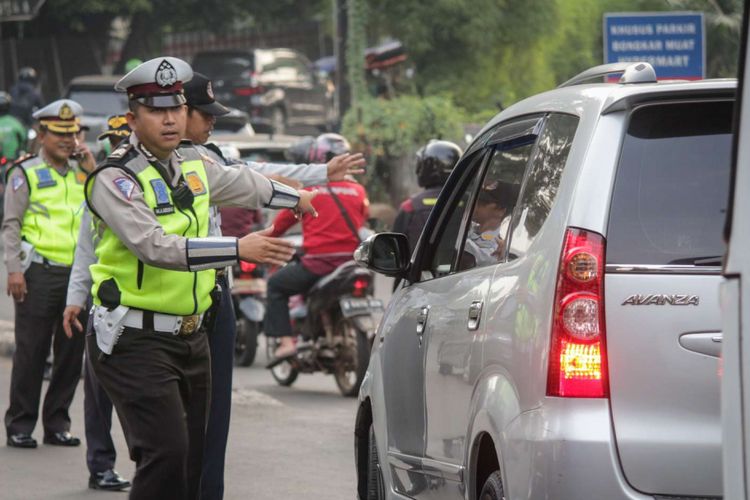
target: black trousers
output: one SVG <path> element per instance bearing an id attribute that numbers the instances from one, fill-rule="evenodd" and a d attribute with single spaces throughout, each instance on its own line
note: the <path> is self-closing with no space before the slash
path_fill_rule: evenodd
<path id="1" fill-rule="evenodd" d="M 211 399 L 203 461 L 201 485 L 201 500 L 222 500 L 224 491 L 224 476 L 225 456 L 230 423 L 234 353 L 234 346 L 236 334 L 236 321 L 230 289 L 226 278 L 219 278 L 218 282 L 222 289 L 221 303 L 218 310 L 213 331 L 208 332 L 208 340 L 210 347 L 211 369 Z"/>
<path id="2" fill-rule="evenodd" d="M 101 356 L 94 336 L 87 337 L 87 346 L 97 378 L 109 395 L 123 423 L 130 456 L 137 464 L 130 495 L 133 500 L 150 499 L 170 500 L 199 499 L 200 485 L 205 432 L 210 393 L 210 364 L 207 338 L 203 331 L 184 337 L 158 332 L 126 328 L 110 356 Z"/>
<path id="3" fill-rule="evenodd" d="M 84 341 L 83 335 L 75 335 L 69 340 L 65 335 L 61 326 L 70 269 L 33 263 L 25 273 L 28 293 L 24 301 L 15 304 L 15 336 L 16 350 L 14 354 L 10 388 L 10 405 L 5 415 L 5 424 L 8 435 L 20 433 L 31 434 L 35 427 L 38 417 L 45 362 L 52 346 L 54 362 L 50 382 L 45 395 L 42 411 L 42 422 L 45 435 L 69 431 L 71 422 L 68 410 L 72 402 L 81 372 Z"/>
<path id="4" fill-rule="evenodd" d="M 306 292 L 322 277 L 311 272 L 297 261 L 282 268 L 270 277 L 267 286 L 267 307 L 264 322 L 264 333 L 270 337 L 292 336 L 288 303 L 291 296 Z"/>

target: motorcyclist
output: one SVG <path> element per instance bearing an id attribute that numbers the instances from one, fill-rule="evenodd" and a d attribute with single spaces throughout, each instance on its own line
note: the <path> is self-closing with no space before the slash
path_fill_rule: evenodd
<path id="1" fill-rule="evenodd" d="M 332 272 L 340 265 L 352 259 L 352 254 L 360 241 L 358 233 L 367 218 L 369 203 L 364 187 L 352 179 L 344 179 L 313 187 L 319 191 L 312 204 L 318 213 L 318 217 L 304 215 L 301 220 L 302 226 L 304 254 L 300 261 L 288 264 L 270 277 L 267 290 L 268 303 L 264 324 L 266 336 L 279 338 L 279 345 L 274 354 L 274 360 L 267 366 L 271 367 L 296 354 L 296 347 L 292 333 L 288 305 L 289 296 L 307 292 L 322 277 Z M 308 163 L 324 163 L 334 156 L 350 151 L 349 142 L 341 135 L 326 133 L 313 140 L 307 139 L 291 148 L 292 161 Z M 273 236 L 280 236 L 298 221 L 292 211 L 284 210 L 279 213 L 273 223 Z M 304 153 L 304 158 L 294 156 Z"/>
<path id="2" fill-rule="evenodd" d="M 32 113 L 43 106 L 44 102 L 38 87 L 38 81 L 36 69 L 29 67 L 24 67 L 19 70 L 17 82 L 12 86 L 10 92 L 12 99 L 10 112 L 17 118 L 28 128 L 33 122 Z"/>
<path id="3" fill-rule="evenodd" d="M 393 231 L 405 234 L 409 240 L 410 249 L 414 249 L 431 210 L 435 204 L 438 196 L 451 171 L 462 154 L 461 148 L 452 142 L 440 140 L 431 140 L 428 144 L 419 149 L 417 153 L 416 170 L 418 184 L 425 190 L 414 195 L 402 203 L 393 225 Z"/>
<path id="4" fill-rule="evenodd" d="M 12 100 L 11 96 L 6 92 L 0 90 L 0 168 L 4 167 L 19 157 L 21 152 L 25 149 L 25 145 L 27 133 L 25 128 L 19 120 L 10 113 L 10 108 Z"/>

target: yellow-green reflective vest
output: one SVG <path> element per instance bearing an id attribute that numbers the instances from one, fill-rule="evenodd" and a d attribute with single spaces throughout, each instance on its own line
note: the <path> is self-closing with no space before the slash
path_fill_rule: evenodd
<path id="1" fill-rule="evenodd" d="M 73 261 L 83 208 L 86 174 L 77 167 L 70 167 L 64 175 L 59 174 L 57 170 L 39 157 L 34 157 L 13 168 L 22 168 L 25 174 L 29 191 L 29 206 L 24 215 L 21 231 L 22 238 L 34 246 L 37 253 L 50 261 L 71 266 Z M 10 179 L 10 171 L 7 178 Z"/>
<path id="2" fill-rule="evenodd" d="M 188 315 L 204 313 L 211 304 L 210 294 L 215 285 L 215 270 L 194 272 L 169 270 L 148 265 L 140 261 L 109 228 L 105 228 L 95 252 L 98 260 L 90 268 L 93 281 L 92 294 L 96 305 L 108 305 L 113 290 L 118 290 L 120 304 L 132 308 L 176 315 Z M 181 210 L 173 204 L 171 191 L 159 172 L 140 154 L 126 155 L 124 167 L 135 175 L 143 191 L 145 201 L 154 212 L 165 233 L 188 237 L 207 237 L 209 221 L 209 187 L 203 162 L 199 154 L 192 148 L 180 148 L 184 160 L 180 166 L 182 173 L 194 195 L 193 209 Z M 94 177 L 88 184 L 89 191 L 95 182 L 102 182 Z"/>

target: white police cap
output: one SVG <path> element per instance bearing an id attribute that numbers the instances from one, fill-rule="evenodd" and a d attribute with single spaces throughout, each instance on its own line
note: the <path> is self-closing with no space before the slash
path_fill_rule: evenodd
<path id="1" fill-rule="evenodd" d="M 78 103 L 69 99 L 60 99 L 49 104 L 33 113 L 33 118 L 38 119 L 43 127 L 53 132 L 60 133 L 77 133 L 80 129 L 79 116 L 83 114 L 83 107 Z"/>
<path id="2" fill-rule="evenodd" d="M 185 103 L 185 98 L 183 94 L 183 83 L 192 79 L 193 73 L 192 69 L 188 63 L 178 58 L 172 57 L 158 57 L 142 63 L 124 76 L 115 86 L 115 91 L 127 92 L 129 100 L 133 100 L 150 107 L 174 107 Z"/>

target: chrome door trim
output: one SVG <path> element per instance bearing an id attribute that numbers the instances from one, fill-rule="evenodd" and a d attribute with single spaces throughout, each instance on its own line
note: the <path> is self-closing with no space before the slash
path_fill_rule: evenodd
<path id="1" fill-rule="evenodd" d="M 390 465 L 399 469 L 406 470 L 418 470 L 425 474 L 457 482 L 463 481 L 464 467 L 431 459 L 422 458 L 394 451 L 388 451 L 388 460 Z"/>
<path id="2" fill-rule="evenodd" d="M 637 264 L 633 265 L 623 264 L 607 264 L 605 267 L 605 272 L 611 274 L 678 274 L 711 275 L 720 275 L 722 270 L 721 266 L 702 266 L 668 265 L 647 265 Z"/>
<path id="3" fill-rule="evenodd" d="M 458 482 L 462 482 L 464 467 L 458 465 L 450 464 L 431 459 L 424 458 L 422 461 L 422 468 L 425 474 L 440 477 L 447 480 Z"/>

